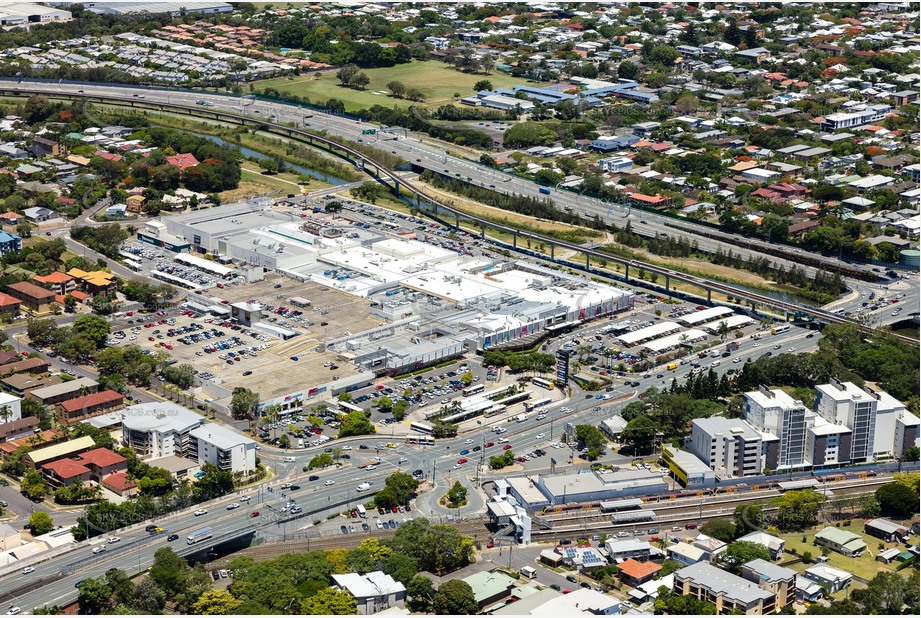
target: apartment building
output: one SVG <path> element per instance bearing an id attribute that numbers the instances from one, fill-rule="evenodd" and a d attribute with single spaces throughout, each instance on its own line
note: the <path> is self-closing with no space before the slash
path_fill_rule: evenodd
<path id="1" fill-rule="evenodd" d="M 206 423 L 194 429 L 189 433 L 190 441 L 188 455 L 190 459 L 197 461 L 201 464 L 212 463 L 220 469 L 235 472 L 251 472 L 255 470 L 256 442 L 223 426 L 212 423 Z"/>
<path id="2" fill-rule="evenodd" d="M 892 106 L 887 104 L 871 104 L 865 106 L 865 109 L 849 112 L 835 113 L 827 115 L 821 123 L 821 129 L 824 131 L 833 131 L 863 125 L 883 119 L 887 113 L 892 112 Z"/>
<path id="3" fill-rule="evenodd" d="M 206 422 L 203 417 L 183 407 L 167 402 L 140 403 L 126 408 L 122 414 L 122 441 L 142 457 L 159 458 L 174 455 L 182 457 L 190 450 L 191 432 Z"/>
<path id="4" fill-rule="evenodd" d="M 875 447 L 876 420 L 878 399 L 851 383 L 833 379 L 830 384 L 816 385 L 815 412 L 830 423 L 847 427 L 851 430 L 851 440 L 850 455 L 851 461 L 858 462 L 872 460 Z"/>
<path id="5" fill-rule="evenodd" d="M 777 444 L 776 450 L 769 447 L 765 462 L 765 466 L 773 470 L 784 470 L 801 468 L 809 464 L 806 455 L 807 431 L 807 411 L 801 400 L 795 400 L 782 390 L 771 390 L 762 386 L 756 391 L 744 393 L 743 418 L 758 431 L 769 434 L 767 442 Z"/>
<path id="6" fill-rule="evenodd" d="M 767 615 L 775 612 L 775 594 L 756 585 L 747 580 L 722 570 L 706 562 L 700 562 L 674 571 L 673 594 L 692 596 L 715 605 L 717 615 L 728 615 L 737 611 L 747 615 Z"/>
<path id="7" fill-rule="evenodd" d="M 757 585 L 761 588 L 775 594 L 775 605 L 778 609 L 794 604 L 796 596 L 796 580 L 797 574 L 794 570 L 776 565 L 762 559 L 757 559 L 742 565 L 741 577 Z"/>
<path id="8" fill-rule="evenodd" d="M 747 476 L 760 474 L 764 466 L 762 435 L 742 420 L 717 417 L 693 420 L 691 436 L 686 441 L 686 449 L 690 451 L 714 471 L 718 475 Z"/>

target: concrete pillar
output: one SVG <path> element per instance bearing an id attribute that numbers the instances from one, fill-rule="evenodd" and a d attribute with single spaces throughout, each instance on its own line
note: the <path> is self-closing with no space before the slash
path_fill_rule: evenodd
<path id="1" fill-rule="evenodd" d="M 485 224 L 481 222 L 480 225 L 480 237 L 481 239 L 485 239 Z"/>
<path id="2" fill-rule="evenodd" d="M 585 255 L 586 269 L 589 269 L 590 267 L 590 256 L 587 252 Z"/>
<path id="3" fill-rule="evenodd" d="M 707 289 L 707 299 L 708 303 L 711 303 L 711 290 L 709 289 Z"/>
<path id="4" fill-rule="evenodd" d="M 455 227 L 459 229 L 460 228 L 459 221 L 459 214 L 455 214 Z"/>
<path id="5" fill-rule="evenodd" d="M 513 233 L 513 248 L 516 248 L 517 250 L 517 234 L 515 233 Z"/>
<path id="6" fill-rule="evenodd" d="M 629 276 L 630 278 L 629 271 L 630 265 L 627 263 L 624 264 L 625 272 L 625 276 L 624 274 L 625 281 L 629 281 Z"/>
<path id="7" fill-rule="evenodd" d="M 665 290 L 667 294 L 669 292 L 670 282 L 670 277 L 667 273 L 665 276 Z"/>
<path id="8" fill-rule="evenodd" d="M 550 244 L 550 255 L 551 259 L 555 259 L 555 244 Z"/>

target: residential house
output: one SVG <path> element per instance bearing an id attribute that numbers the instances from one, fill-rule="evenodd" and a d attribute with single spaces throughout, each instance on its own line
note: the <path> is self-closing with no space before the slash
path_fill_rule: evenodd
<path id="1" fill-rule="evenodd" d="M 63 458 L 57 460 L 51 461 L 40 466 L 39 470 L 42 478 L 54 487 L 67 487 L 79 481 L 83 483 L 89 483 L 91 476 L 91 472 L 89 468 L 71 459 Z"/>
<path id="2" fill-rule="evenodd" d="M 114 274 L 104 271 L 84 271 L 78 268 L 73 268 L 65 273 L 78 281 L 78 285 L 81 290 L 91 295 L 106 294 L 114 290 L 117 285 Z"/>
<path id="3" fill-rule="evenodd" d="M 37 314 L 46 313 L 51 310 L 51 305 L 54 301 L 54 292 L 29 282 L 18 282 L 9 285 L 7 289 L 8 294 L 16 299 L 31 312 Z"/>
<path id="4" fill-rule="evenodd" d="M 406 588 L 399 582 L 381 571 L 374 571 L 361 575 L 357 573 L 336 574 L 332 576 L 337 587 L 353 596 L 357 602 L 357 615 L 367 615 L 376 614 L 391 607 L 403 608 L 405 603 Z"/>
<path id="5" fill-rule="evenodd" d="M 101 483 L 104 487 L 123 497 L 129 497 L 137 493 L 137 486 L 135 482 L 131 480 L 126 472 L 118 472 L 104 478 Z"/>
<path id="6" fill-rule="evenodd" d="M 47 375 L 43 376 L 31 375 L 23 373 L 15 373 L 0 380 L 0 384 L 2 384 L 4 389 L 21 397 L 26 396 L 34 390 L 48 386 L 62 383 L 64 381 L 60 377 Z"/>
<path id="7" fill-rule="evenodd" d="M 123 472 L 127 472 L 127 459 L 121 455 L 106 448 L 98 448 L 82 453 L 75 458 L 76 462 L 88 468 L 91 473 L 91 480 L 98 482 L 112 474 Z"/>
<path id="8" fill-rule="evenodd" d="M 517 581 L 506 574 L 496 571 L 481 571 L 461 579 L 470 585 L 473 590 L 478 606 L 481 610 L 486 607 L 509 597 L 513 588 L 517 587 Z"/>
<path id="9" fill-rule="evenodd" d="M 95 447 L 96 446 L 91 436 L 84 436 L 79 438 L 73 439 L 50 446 L 34 450 L 29 452 L 24 455 L 23 460 L 37 470 L 42 466 L 49 463 L 67 458 L 72 458 Z"/>
<path id="10" fill-rule="evenodd" d="M 642 562 L 661 555 L 661 552 L 653 547 L 648 541 L 633 539 L 624 539 L 610 538 L 605 541 L 605 548 L 608 554 L 608 558 L 611 563 L 618 564 L 630 559 L 636 560 Z"/>
<path id="11" fill-rule="evenodd" d="M 76 282 L 74 278 L 62 272 L 56 271 L 46 276 L 38 275 L 34 276 L 33 280 L 47 289 L 58 295 L 65 295 L 76 289 Z"/>
<path id="12" fill-rule="evenodd" d="M 80 378 L 73 380 L 31 391 L 29 397 L 44 405 L 54 405 L 73 398 L 79 394 L 96 393 L 98 389 L 98 382 L 88 378 Z"/>
<path id="13" fill-rule="evenodd" d="M 94 393 L 60 402 L 58 406 L 61 418 L 65 423 L 121 409 L 124 404 L 124 395 L 113 390 L 106 390 Z"/>
<path id="14" fill-rule="evenodd" d="M 657 194 L 653 196 L 646 195 L 641 193 L 631 193 L 627 196 L 631 203 L 637 206 L 651 208 L 657 210 L 664 210 L 670 208 L 673 204 L 673 199 L 669 196 Z"/>
<path id="15" fill-rule="evenodd" d="M 762 531 L 754 531 L 737 539 L 737 541 L 743 541 L 755 543 L 766 547 L 769 551 L 773 560 L 779 560 L 783 554 L 785 545 L 785 541 Z"/>
<path id="16" fill-rule="evenodd" d="M 530 615 L 539 616 L 564 616 L 568 617 L 581 616 L 609 616 L 622 614 L 621 602 L 609 595 L 591 589 L 577 588 L 567 595 L 557 594 L 536 608 L 529 611 Z M 512 608 L 521 601 L 511 604 Z"/>
<path id="17" fill-rule="evenodd" d="M 58 213 L 49 209 L 42 207 L 32 207 L 24 210 L 23 213 L 28 220 L 33 223 L 37 223 L 46 221 L 60 217 Z"/>
<path id="18" fill-rule="evenodd" d="M 21 301 L 8 294 L 0 292 L 0 319 L 10 319 L 19 314 L 19 310 Z"/>
<path id="19" fill-rule="evenodd" d="M 796 598 L 796 582 L 797 572 L 791 569 L 779 566 L 761 559 L 757 559 L 742 565 L 741 577 L 756 584 L 761 588 L 775 594 L 775 608 L 779 609 L 793 604 Z"/>
<path id="20" fill-rule="evenodd" d="M 15 226 L 23 219 L 23 216 L 19 214 L 12 211 L 5 212 L 7 213 L 0 214 L 0 224 Z"/>
<path id="21" fill-rule="evenodd" d="M 31 144 L 27 149 L 37 158 L 42 158 L 50 156 L 55 157 L 63 156 L 67 154 L 67 146 L 57 142 L 40 136 L 34 136 Z"/>
<path id="22" fill-rule="evenodd" d="M 3 443 L 32 436 L 39 426 L 39 418 L 30 416 L 7 422 L 0 423 L 0 443 Z"/>
<path id="23" fill-rule="evenodd" d="M 653 579 L 656 573 L 660 571 L 662 567 L 654 562 L 650 561 L 641 562 L 631 558 L 618 565 L 618 576 L 623 582 L 632 587 L 636 587 Z"/>
<path id="24" fill-rule="evenodd" d="M 910 534 L 909 529 L 905 527 L 885 519 L 879 518 L 865 522 L 864 532 L 888 542 L 898 542 L 902 543 L 906 542 Z"/>
<path id="25" fill-rule="evenodd" d="M 182 153 L 170 156 L 166 156 L 166 160 L 168 164 L 173 165 L 179 168 L 180 172 L 182 172 L 189 168 L 199 165 L 199 161 L 190 153 Z"/>
<path id="26" fill-rule="evenodd" d="M 775 609 L 776 595 L 772 592 L 763 589 L 747 580 L 722 570 L 706 562 L 701 562 L 685 567 L 674 572 L 673 594 L 692 597 L 715 604 L 717 615 L 728 615 L 734 613 L 765 615 L 773 613 Z"/>
<path id="27" fill-rule="evenodd" d="M 867 545 L 860 535 L 841 529 L 829 526 L 815 534 L 815 543 L 821 546 L 825 546 L 843 555 L 850 557 L 858 557 L 866 550 Z"/>
<path id="28" fill-rule="evenodd" d="M 802 576 L 808 580 L 815 582 L 827 589 L 829 594 L 843 590 L 849 587 L 853 579 L 853 575 L 846 571 L 831 566 L 826 563 L 819 563 L 807 568 L 802 572 Z"/>
<path id="29" fill-rule="evenodd" d="M 42 358 L 26 358 L 20 361 L 5 363 L 0 367 L 0 377 L 7 377 L 11 375 L 20 373 L 39 374 L 46 373 L 50 367 L 50 363 Z"/>
<path id="30" fill-rule="evenodd" d="M 22 239 L 20 236 L 3 231 L 0 231 L 0 255 L 4 255 L 11 252 L 20 250 L 22 246 Z"/>

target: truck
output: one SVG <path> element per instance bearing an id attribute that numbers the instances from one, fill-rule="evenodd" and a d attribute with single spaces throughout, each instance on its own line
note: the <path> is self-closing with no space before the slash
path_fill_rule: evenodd
<path id="1" fill-rule="evenodd" d="M 526 414 L 520 414 L 515 417 L 516 422 L 520 423 L 526 421 L 528 417 Z"/>
<path id="2" fill-rule="evenodd" d="M 187 544 L 192 545 L 199 542 L 207 539 L 212 538 L 213 532 L 212 527 L 205 527 L 191 533 L 187 538 Z"/>
<path id="3" fill-rule="evenodd" d="M 540 187 L 539 189 L 539 193 L 543 194 L 548 195 L 551 193 L 550 189 L 546 187 Z"/>

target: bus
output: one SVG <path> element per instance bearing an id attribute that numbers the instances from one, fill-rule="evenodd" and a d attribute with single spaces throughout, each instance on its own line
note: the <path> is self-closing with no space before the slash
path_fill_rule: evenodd
<path id="1" fill-rule="evenodd" d="M 405 437 L 405 443 L 408 445 L 435 446 L 435 439 L 430 435 L 414 434 L 410 434 Z"/>
<path id="2" fill-rule="evenodd" d="M 552 398 L 544 398 L 531 402 L 525 402 L 525 409 L 528 413 L 536 409 L 544 407 L 552 403 Z"/>
<path id="3" fill-rule="evenodd" d="M 213 533 L 213 529 L 210 527 L 205 527 L 191 533 L 187 538 L 187 544 L 192 545 L 204 540 L 212 538 Z"/>
<path id="4" fill-rule="evenodd" d="M 478 384 L 469 387 L 462 390 L 462 395 L 466 397 L 480 393 L 485 390 L 485 384 Z"/>
<path id="5" fill-rule="evenodd" d="M 125 258 L 124 263 L 128 268 L 135 272 L 141 271 L 143 267 L 142 264 L 136 261 Z"/>
<path id="6" fill-rule="evenodd" d="M 791 326 L 787 325 L 782 326 L 778 326 L 771 329 L 771 333 L 774 335 L 785 333 L 791 331 Z"/>
<path id="7" fill-rule="evenodd" d="M 356 510 L 360 518 L 366 518 L 367 514 L 366 515 L 366 510 L 364 506 L 360 504 L 358 504 L 356 508 Z"/>
<path id="8" fill-rule="evenodd" d="M 554 390 L 554 383 L 544 379 L 534 377 L 531 381 L 533 385 L 549 390 Z"/>
<path id="9" fill-rule="evenodd" d="M 431 435 L 433 432 L 433 427 L 431 424 L 422 422 L 413 422 L 409 425 L 411 430 L 422 434 L 426 434 Z"/>
<path id="10" fill-rule="evenodd" d="M 340 413 L 341 412 L 347 414 L 353 412 L 359 412 L 366 413 L 363 409 L 351 403 L 342 401 L 337 402 Z"/>

